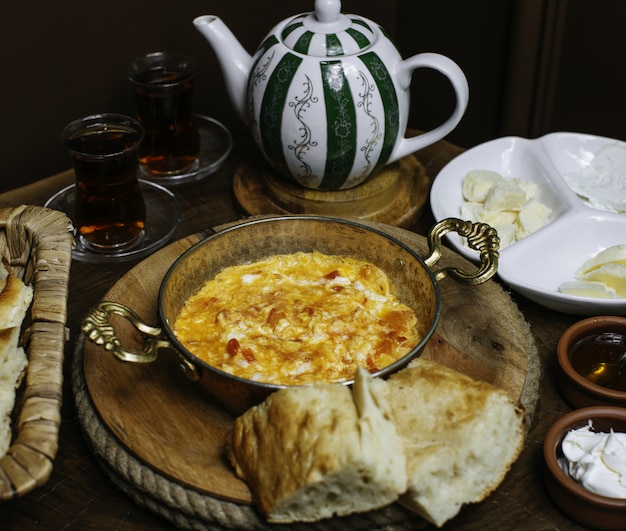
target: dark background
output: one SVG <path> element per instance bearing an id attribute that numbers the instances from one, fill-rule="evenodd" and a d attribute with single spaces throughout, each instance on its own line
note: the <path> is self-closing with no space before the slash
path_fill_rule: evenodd
<path id="1" fill-rule="evenodd" d="M 9 0 L 0 11 L 0 56 L 3 68 L 0 96 L 2 115 L 0 192 L 67 169 L 71 164 L 58 137 L 67 122 L 87 114 L 106 112 L 133 113 L 134 109 L 125 73 L 126 66 L 133 57 L 157 50 L 179 50 L 198 57 L 201 66 L 195 99 L 196 112 L 215 117 L 236 133 L 244 129 L 230 105 L 214 53 L 191 23 L 200 14 L 216 14 L 226 22 L 251 54 L 275 23 L 289 16 L 313 9 L 313 0 L 272 1 L 230 0 L 110 0 L 102 3 L 71 0 L 44 2 Z M 446 139 L 467 147 L 504 135 L 536 136 L 558 130 L 585 132 L 625 139 L 626 101 L 624 96 L 626 41 L 621 34 L 626 23 L 626 3 L 622 0 L 408 0 L 344 0 L 343 11 L 368 17 L 383 26 L 396 42 L 404 58 L 423 51 L 439 52 L 456 61 L 466 74 L 470 87 L 470 105 L 461 123 Z M 429 129 L 445 119 L 452 110 L 452 91 L 437 73 L 420 71 L 413 76 L 410 127 Z"/>

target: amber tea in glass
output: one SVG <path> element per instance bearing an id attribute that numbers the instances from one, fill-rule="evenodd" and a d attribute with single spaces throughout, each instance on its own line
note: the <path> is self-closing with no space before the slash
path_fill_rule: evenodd
<path id="1" fill-rule="evenodd" d="M 187 55 L 173 52 L 156 52 L 137 58 L 129 65 L 128 76 L 132 85 L 137 113 L 137 118 L 144 127 L 145 137 L 139 152 L 139 161 L 147 172 L 156 176 L 178 175 L 187 171 L 196 163 L 200 147 L 199 133 L 194 122 L 193 103 L 194 82 L 197 71 L 197 62 Z"/>
<path id="2" fill-rule="evenodd" d="M 102 114 L 85 117 L 71 123 L 63 130 L 62 139 L 71 156 L 75 175 L 75 190 L 74 221 L 79 237 L 85 246 L 93 250 L 107 250 L 128 248 L 139 243 L 144 235 L 146 211 L 137 176 L 138 164 L 137 151 L 143 137 L 143 129 L 137 121 L 127 116 L 111 114 Z"/>

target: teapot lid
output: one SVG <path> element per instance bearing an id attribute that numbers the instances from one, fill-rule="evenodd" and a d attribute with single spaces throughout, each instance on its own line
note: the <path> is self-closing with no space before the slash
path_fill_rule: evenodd
<path id="1" fill-rule="evenodd" d="M 341 0 L 315 0 L 315 12 L 298 15 L 286 23 L 281 32 L 281 38 L 284 44 L 293 51 L 306 55 L 320 57 L 333 57 L 351 55 L 365 50 L 374 44 L 376 37 L 376 31 L 371 21 L 354 15 L 346 15 L 341 13 Z"/>

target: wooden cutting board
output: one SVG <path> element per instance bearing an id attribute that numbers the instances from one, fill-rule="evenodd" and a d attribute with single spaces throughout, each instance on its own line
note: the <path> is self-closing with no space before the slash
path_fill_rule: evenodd
<path id="1" fill-rule="evenodd" d="M 103 423 L 120 444 L 152 470 L 184 486 L 217 498 L 247 504 L 251 502 L 250 492 L 245 484 L 236 478 L 225 456 L 224 441 L 234 419 L 185 377 L 177 365 L 175 356 L 166 351 L 154 363 L 143 365 L 123 363 L 87 340 L 82 351 L 85 383 L 94 406 Z M 539 376 L 539 359 L 528 325 L 506 292 L 494 280 L 475 287 L 462 286 L 447 278 L 440 282 L 442 297 L 442 316 L 436 332 L 422 355 L 479 379 L 487 381 L 505 390 L 525 406 L 530 423 L 537 399 Z M 103 299 L 119 302 L 131 308 L 149 324 L 158 326 L 157 307 L 158 292 L 162 278 L 174 260 L 202 236 L 192 235 L 163 248 L 136 266 L 117 282 Z M 391 234 L 425 255 L 427 247 L 425 238 L 402 229 L 372 222 L 367 223 Z M 116 332 L 126 347 L 140 348 L 140 338 L 131 326 L 120 323 Z M 454 265 L 470 269 L 475 266 L 451 251 L 444 249 L 443 257 L 435 267 Z"/>

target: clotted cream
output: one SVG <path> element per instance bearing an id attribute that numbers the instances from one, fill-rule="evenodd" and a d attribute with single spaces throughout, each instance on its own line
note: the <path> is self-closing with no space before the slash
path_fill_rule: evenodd
<path id="1" fill-rule="evenodd" d="M 568 432 L 562 443 L 562 449 L 564 457 L 560 462 L 562 469 L 573 479 L 579 483 L 586 489 L 597 494 L 608 497 L 626 499 L 626 433 L 617 433 L 612 430 L 608 433 L 592 431 L 592 424 L 590 420 L 587 426 Z"/>

